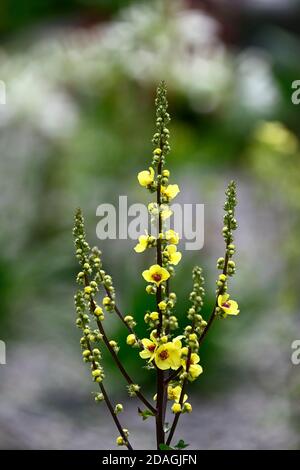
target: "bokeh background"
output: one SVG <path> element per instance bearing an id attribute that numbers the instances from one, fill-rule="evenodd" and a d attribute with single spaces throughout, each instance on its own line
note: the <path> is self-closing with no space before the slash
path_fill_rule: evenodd
<path id="1" fill-rule="evenodd" d="M 147 194 L 137 185 L 136 173 L 146 167 L 151 157 L 151 139 L 154 129 L 153 102 L 156 84 L 162 79 L 167 81 L 172 121 L 170 126 L 172 151 L 168 161 L 174 181 L 182 187 L 179 201 L 205 203 L 205 246 L 200 252 L 185 252 L 173 285 L 179 296 L 177 312 L 183 325 L 193 263 L 204 267 L 208 301 L 203 313 L 208 316 L 215 292 L 216 259 L 223 255 L 222 210 L 225 186 L 231 178 L 238 182 L 237 275 L 231 283 L 232 296 L 240 302 L 241 316 L 216 323 L 200 353 L 204 373 L 189 394 L 195 412 L 183 416 L 176 435 L 195 449 L 254 449 L 299 448 L 300 436 L 300 367 L 291 363 L 291 342 L 299 338 L 300 133 L 299 107 L 291 102 L 292 82 L 300 78 L 300 4 L 295 0 L 126 1 L 122 0 L 28 0 L 24 2 L 2 0 L 0 7 L 0 78 L 6 85 L 6 105 L 0 105 L 0 339 L 7 343 L 7 365 L 0 365 L 0 447 L 4 449 L 84 449 L 114 448 L 117 434 L 104 407 L 94 404 L 88 368 L 82 363 L 73 308 L 76 270 L 71 234 L 74 210 L 78 205 L 84 210 L 90 242 L 102 248 L 106 269 L 113 275 L 122 311 L 136 315 L 139 334 L 144 334 L 143 317 L 147 298 L 140 273 L 151 259 L 133 252 L 133 240 L 99 241 L 96 237 L 96 207 L 105 201 L 117 204 L 119 195 L 127 194 L 130 202 L 146 201 Z M 121 400 L 126 408 L 121 420 L 130 430 L 135 448 L 151 448 L 153 421 L 142 422 L 137 415 L 138 402 L 127 397 L 125 384 L 107 357 L 107 386 L 114 401 Z M 141 373 L 142 362 L 125 343 L 126 333 L 112 314 L 107 320 L 107 329 L 121 344 L 120 356 L 149 396 L 153 394 L 152 375 Z"/>

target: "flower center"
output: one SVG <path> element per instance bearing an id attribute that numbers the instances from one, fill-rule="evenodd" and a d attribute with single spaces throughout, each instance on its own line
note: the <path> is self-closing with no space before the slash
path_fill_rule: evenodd
<path id="1" fill-rule="evenodd" d="M 230 308 L 230 304 L 231 306 L 230 302 L 226 302 L 222 303 L 222 306 L 226 308 Z"/>
<path id="2" fill-rule="evenodd" d="M 160 354 L 159 355 L 162 360 L 166 360 L 169 356 L 169 354 L 167 350 L 162 350 Z"/>
<path id="3" fill-rule="evenodd" d="M 151 345 L 149 345 L 147 349 L 151 352 L 153 352 L 155 349 L 155 345 L 153 344 Z"/>
<path id="4" fill-rule="evenodd" d="M 156 273 L 152 275 L 152 279 L 157 282 L 159 282 L 161 279 L 161 275 L 157 273 Z"/>

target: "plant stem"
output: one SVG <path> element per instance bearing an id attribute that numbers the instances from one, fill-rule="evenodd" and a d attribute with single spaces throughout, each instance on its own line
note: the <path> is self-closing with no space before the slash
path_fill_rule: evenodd
<path id="1" fill-rule="evenodd" d="M 101 381 L 98 385 L 102 393 L 107 406 L 119 432 L 123 439 L 128 450 L 133 450 L 133 449 L 128 439 L 125 434 L 118 418 L 114 411 L 114 409 L 110 401 L 105 388 L 102 382 Z M 87 340 L 88 349 L 90 350 L 92 356 L 92 350 L 90 342 Z M 92 361 L 93 369 L 96 370 L 97 368 L 94 360 Z"/>
<path id="2" fill-rule="evenodd" d="M 164 377 L 164 371 L 157 368 L 157 397 L 156 420 L 156 429 L 157 449 L 159 449 L 160 444 L 164 444 L 165 437 L 164 432 L 164 405 L 165 401 L 164 396 L 165 396 Z M 161 187 L 160 180 L 159 178 L 157 188 L 157 202 L 159 214 L 158 217 L 158 227 L 157 250 L 157 264 L 162 267 L 162 245 L 160 235 L 162 231 L 162 222 L 160 210 L 161 198 Z M 159 314 L 159 324 L 157 330 L 158 336 L 160 336 L 162 332 L 163 320 L 163 314 L 159 306 L 162 299 L 162 294 L 161 285 L 157 286 L 156 298 L 157 310 Z M 162 166 L 161 159 L 158 164 L 157 172 L 158 176 L 161 176 Z"/>
<path id="3" fill-rule="evenodd" d="M 109 343 L 109 341 L 106 334 L 102 324 L 99 319 L 98 321 L 97 319 L 97 325 L 100 332 L 103 336 L 103 340 L 106 346 L 113 358 L 117 366 L 122 374 L 129 385 L 134 384 L 134 382 L 129 375 L 123 366 L 118 357 L 116 353 Z M 150 411 L 155 414 L 156 413 L 155 409 L 139 390 L 136 393 L 137 397 L 141 400 Z"/>
<path id="4" fill-rule="evenodd" d="M 177 370 L 173 371 L 165 380 L 164 383 L 167 384 L 171 381 L 175 379 L 182 370 L 183 368 L 181 365 Z"/>
<path id="5" fill-rule="evenodd" d="M 125 442 L 128 449 L 129 450 L 133 450 L 133 449 L 128 439 L 124 433 L 123 428 L 122 428 L 118 419 L 115 413 L 112 405 L 109 399 L 105 389 L 102 383 L 99 383 L 99 386 L 104 397 L 104 399 L 113 419 L 119 431 Z"/>
<path id="6" fill-rule="evenodd" d="M 122 375 L 123 375 L 128 384 L 134 384 L 134 382 L 129 375 L 123 366 L 114 350 L 110 344 L 107 336 L 101 321 L 97 319 L 97 324 L 99 331 L 103 337 L 103 340 L 106 346 L 113 358 Z M 136 392 L 136 394 L 139 399 L 143 402 L 152 413 L 156 414 L 156 410 L 140 391 Z M 92 314 L 96 308 L 96 305 L 91 295 L 90 300 L 90 306 Z M 85 278 L 85 284 L 89 286 L 88 280 L 86 275 Z"/>

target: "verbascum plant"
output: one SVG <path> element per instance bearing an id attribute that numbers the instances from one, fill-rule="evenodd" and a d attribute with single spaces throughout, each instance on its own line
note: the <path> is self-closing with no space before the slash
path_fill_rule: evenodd
<path id="1" fill-rule="evenodd" d="M 117 444 L 132 450 L 128 431 L 121 423 L 119 415 L 123 410 L 123 404 L 113 404 L 106 390 L 107 375 L 101 361 L 102 349 L 107 348 L 127 384 L 129 396 L 139 400 L 145 408 L 137 410 L 143 419 L 154 416 L 156 424 L 156 440 L 158 450 L 171 448 L 173 438 L 181 413 L 192 413 L 192 406 L 188 401 L 187 389 L 203 372 L 200 362 L 199 349 L 215 319 L 239 315 L 238 303 L 231 299 L 228 290 L 228 279 L 235 274 L 235 263 L 232 258 L 235 252 L 233 233 L 238 226 L 235 218 L 236 196 L 236 186 L 234 182 L 229 183 L 226 193 L 224 224 L 222 231 L 225 243 L 225 256 L 217 260 L 217 267 L 222 273 L 218 276 L 215 301 L 211 314 L 207 320 L 202 317 L 201 312 L 204 301 L 204 281 L 201 268 L 197 266 L 193 269 L 192 276 L 193 286 L 189 297 L 190 305 L 187 311 L 187 324 L 181 334 L 175 333 L 178 328 L 178 321 L 175 308 L 177 295 L 172 291 L 171 282 L 182 256 L 178 249 L 179 235 L 167 225 L 167 220 L 173 215 L 169 204 L 180 191 L 177 184 L 170 184 L 170 171 L 165 168 L 166 158 L 170 151 L 168 125 L 170 118 L 167 109 L 166 87 L 162 81 L 157 90 L 156 104 L 156 131 L 153 138 L 154 151 L 151 166 L 138 174 L 138 183 L 156 198 L 148 204 L 148 209 L 152 219 L 157 223 L 156 236 L 147 234 L 140 236 L 134 249 L 137 254 L 150 250 L 154 251 L 153 264 L 142 272 L 142 278 L 147 282 L 146 293 L 155 296 L 156 306 L 155 311 L 148 310 L 146 304 L 144 319 L 148 333 L 141 340 L 135 332 L 136 320 L 132 315 L 123 315 L 117 303 L 112 279 L 103 268 L 100 249 L 90 247 L 86 239 L 83 216 L 80 210 L 76 211 L 74 231 L 76 254 L 81 269 L 77 276 L 77 281 L 80 287 L 75 297 L 75 302 L 77 317 L 76 324 L 82 331 L 81 344 L 83 361 L 90 365 L 92 380 L 99 386 L 99 391 L 95 393 L 95 402 L 105 402 L 117 427 L 119 435 L 116 439 Z M 155 397 L 149 398 L 124 367 L 119 357 L 119 346 L 115 340 L 111 340 L 106 330 L 106 312 L 115 313 L 128 331 L 127 345 L 136 349 L 137 353 L 146 363 L 146 369 L 156 373 L 156 392 Z M 170 410 L 174 416 L 171 426 L 166 424 L 166 412 L 170 402 Z M 181 439 L 174 448 L 182 448 L 187 445 Z"/>

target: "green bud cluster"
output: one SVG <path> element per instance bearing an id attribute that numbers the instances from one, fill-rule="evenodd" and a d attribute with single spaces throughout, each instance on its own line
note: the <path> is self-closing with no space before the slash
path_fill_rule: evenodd
<path id="1" fill-rule="evenodd" d="M 204 278 L 202 274 L 202 270 L 199 266 L 195 266 L 192 273 L 193 285 L 193 289 L 190 294 L 189 299 L 192 304 L 187 313 L 187 317 L 190 321 L 192 326 L 189 326 L 185 329 L 187 337 L 188 342 L 194 350 L 197 346 L 197 343 L 195 341 L 191 341 L 190 334 L 191 331 L 199 337 L 207 324 L 200 313 L 203 306 L 205 292 L 204 285 Z"/>
<path id="2" fill-rule="evenodd" d="M 235 218 L 235 208 L 237 204 L 236 191 L 236 184 L 233 180 L 232 182 L 230 182 L 226 191 L 226 201 L 224 207 L 225 213 L 224 217 L 223 236 L 227 247 L 233 243 L 233 231 L 237 229 L 237 222 Z M 234 246 L 230 251 L 234 252 Z"/>
<path id="3" fill-rule="evenodd" d="M 91 269 L 88 262 L 88 257 L 90 250 L 89 244 L 87 243 L 85 235 L 84 223 L 84 219 L 81 210 L 77 209 L 75 216 L 75 222 L 73 231 L 74 239 L 74 243 L 76 252 L 76 256 L 85 273 Z M 81 274 L 81 277 L 84 277 L 84 274 Z"/>
<path id="4" fill-rule="evenodd" d="M 104 395 L 101 393 L 95 393 L 95 397 L 94 398 L 96 402 L 100 402 L 104 401 Z"/>
<path id="5" fill-rule="evenodd" d="M 124 322 L 132 329 L 136 326 L 137 323 L 136 322 L 133 317 L 134 316 L 128 315 L 127 314 L 124 318 Z"/>
<path id="6" fill-rule="evenodd" d="M 166 86 L 164 82 L 161 82 L 157 89 L 157 93 L 155 102 L 156 110 L 156 131 L 153 137 L 152 142 L 155 148 L 153 152 L 153 159 L 152 163 L 154 166 L 161 162 L 163 166 L 165 162 L 165 158 L 170 151 L 170 147 L 169 142 L 170 135 L 169 130 L 167 126 L 170 121 L 170 116 L 167 110 L 168 106 Z"/>
<path id="7" fill-rule="evenodd" d="M 222 231 L 226 246 L 225 258 L 222 257 L 217 260 L 217 269 L 223 271 L 216 282 L 217 286 L 216 294 L 222 294 L 227 291 L 227 277 L 235 275 L 236 267 L 235 263 L 232 259 L 236 249 L 234 243 L 234 237 L 233 233 L 237 227 L 237 222 L 235 216 L 235 209 L 237 204 L 236 187 L 236 183 L 232 180 L 229 184 L 225 193 L 226 195 L 226 201 L 224 207 L 225 214 L 224 215 L 224 225 Z"/>
<path id="8" fill-rule="evenodd" d="M 140 386 L 136 384 L 129 384 L 127 387 L 128 393 L 130 397 L 135 397 L 137 392 L 141 391 L 140 390 Z"/>

